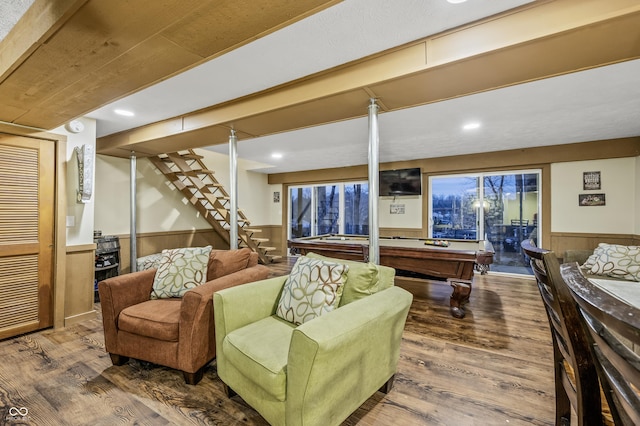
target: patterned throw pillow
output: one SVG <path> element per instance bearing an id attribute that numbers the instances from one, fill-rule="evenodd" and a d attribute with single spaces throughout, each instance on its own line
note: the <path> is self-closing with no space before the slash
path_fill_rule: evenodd
<path id="1" fill-rule="evenodd" d="M 627 246 L 619 245 L 599 244 L 601 251 L 595 260 L 593 265 L 590 270 L 590 274 L 603 275 L 633 281 L 640 281 L 640 246 Z"/>
<path id="2" fill-rule="evenodd" d="M 162 257 L 162 253 L 152 254 L 147 256 L 141 257 L 136 259 L 137 271 L 142 271 L 150 269 L 157 268 L 159 264 L 159 262 Z"/>
<path id="3" fill-rule="evenodd" d="M 600 255 L 604 252 L 609 245 L 610 244 L 604 243 L 600 243 L 594 250 L 592 255 L 589 256 L 585 262 L 581 267 L 582 268 L 586 270 L 589 270 L 595 265 L 596 261 Z"/>
<path id="4" fill-rule="evenodd" d="M 333 310 L 338 307 L 349 267 L 345 265 L 318 259 L 313 259 L 302 256 L 296 262 L 284 285 L 283 291 L 276 310 L 276 315 L 281 318 L 297 325 L 304 323 Z"/>
<path id="5" fill-rule="evenodd" d="M 212 246 L 192 248 L 166 249 L 162 251 L 153 283 L 153 289 L 151 295 L 151 299 L 181 297 L 189 290 L 206 282 L 207 267 Z"/>

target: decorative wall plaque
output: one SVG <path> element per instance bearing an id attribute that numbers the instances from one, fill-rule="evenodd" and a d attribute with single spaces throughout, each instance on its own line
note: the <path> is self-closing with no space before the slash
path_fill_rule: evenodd
<path id="1" fill-rule="evenodd" d="M 601 190 L 601 171 L 590 171 L 583 173 L 583 190 Z"/>
<path id="2" fill-rule="evenodd" d="M 93 146 L 84 144 L 74 148 L 78 163 L 78 172 L 79 182 L 77 194 L 77 203 L 88 203 L 90 200 L 92 195 L 93 173 L 93 165 L 94 161 L 93 152 Z"/>
<path id="3" fill-rule="evenodd" d="M 405 214 L 405 204 L 390 204 L 390 214 Z"/>
<path id="4" fill-rule="evenodd" d="M 605 200 L 605 196 L 604 192 L 599 194 L 579 194 L 579 206 L 603 206 L 606 204 Z"/>

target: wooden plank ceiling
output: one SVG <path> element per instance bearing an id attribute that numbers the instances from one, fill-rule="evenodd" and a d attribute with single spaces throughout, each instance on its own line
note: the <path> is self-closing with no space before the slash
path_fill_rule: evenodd
<path id="1" fill-rule="evenodd" d="M 95 0 L 37 0 L 0 45 L 0 121 L 50 130 L 113 101 L 186 70 L 337 3 L 342 0 L 138 0 L 134 2 Z"/>

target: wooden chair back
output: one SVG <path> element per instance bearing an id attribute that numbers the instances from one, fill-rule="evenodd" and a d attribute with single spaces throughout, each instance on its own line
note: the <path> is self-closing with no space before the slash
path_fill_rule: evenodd
<path id="1" fill-rule="evenodd" d="M 640 425 L 640 357 L 637 352 L 640 347 L 640 308 L 614 296 L 599 286 L 588 280 L 582 273 L 577 263 L 573 263 L 562 265 L 561 274 L 579 307 L 579 311 L 584 320 L 583 324 L 589 333 L 592 353 L 604 392 L 614 421 L 616 425 Z M 629 286 L 639 285 L 630 281 Z"/>
<path id="2" fill-rule="evenodd" d="M 564 283 L 560 274 L 560 266 L 556 255 L 551 251 L 536 247 L 532 240 L 524 240 L 520 245 L 530 260 L 530 264 L 537 281 L 539 291 L 545 307 L 552 335 L 554 355 L 554 368 L 556 403 L 556 425 L 571 424 L 571 406 L 574 408 L 578 425 L 603 425 L 600 389 L 597 373 L 589 348 L 588 336 L 582 325 L 579 312 L 569 290 Z"/>

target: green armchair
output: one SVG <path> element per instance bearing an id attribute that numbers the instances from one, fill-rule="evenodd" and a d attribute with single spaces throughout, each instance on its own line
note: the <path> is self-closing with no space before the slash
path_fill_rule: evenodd
<path id="1" fill-rule="evenodd" d="M 224 383 L 229 398 L 236 393 L 255 409 L 272 425 L 338 425 L 379 389 L 385 393 L 390 390 L 397 367 L 403 330 L 413 296 L 403 289 L 393 286 L 395 271 L 388 267 L 336 259 L 322 258 L 349 266 L 341 302 L 337 308 L 298 326 L 277 316 L 276 311 L 287 276 L 278 277 L 223 290 L 214 294 L 214 317 L 216 330 L 217 360 L 217 374 Z"/>

